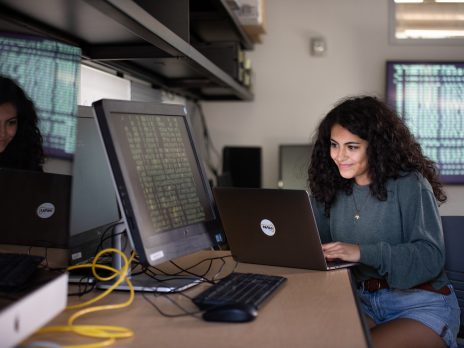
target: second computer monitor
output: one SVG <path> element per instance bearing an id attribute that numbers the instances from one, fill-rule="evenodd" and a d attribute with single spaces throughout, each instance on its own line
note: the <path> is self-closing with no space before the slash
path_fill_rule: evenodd
<path id="1" fill-rule="evenodd" d="M 79 106 L 78 111 L 76 147 L 73 162 L 73 169 L 70 222 L 70 239 L 69 243 L 71 264 L 80 263 L 87 260 L 95 255 L 101 243 L 105 233 L 120 219 L 115 189 L 111 179 L 111 174 L 104 150 L 103 144 L 99 135 L 95 118 L 92 107 L 84 106 Z M 108 233 L 107 238 L 112 234 Z"/>
<path id="2" fill-rule="evenodd" d="M 279 178 L 278 187 L 286 189 L 308 189 L 308 171 L 312 149 L 312 144 L 283 144 L 279 146 Z"/>
<path id="3" fill-rule="evenodd" d="M 214 236 L 219 233 L 216 227 L 216 218 L 213 210 L 212 197 L 208 181 L 197 153 L 186 115 L 185 106 L 110 100 L 102 100 L 93 104 L 95 109 L 100 132 L 104 143 L 129 235 L 142 263 L 153 265 L 215 245 Z"/>

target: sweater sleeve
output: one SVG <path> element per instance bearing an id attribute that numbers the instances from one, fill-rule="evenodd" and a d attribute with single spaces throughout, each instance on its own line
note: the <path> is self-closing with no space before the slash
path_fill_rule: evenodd
<path id="1" fill-rule="evenodd" d="M 427 181 L 420 176 L 410 175 L 411 180 L 405 180 L 398 188 L 397 192 L 402 228 L 401 242 L 395 245 L 382 241 L 372 244 L 360 245 L 361 253 L 361 262 L 376 269 L 379 274 L 386 279 L 392 288 L 407 289 L 431 280 L 438 276 L 443 269 L 445 260 L 443 235 L 440 216 L 433 192 Z"/>

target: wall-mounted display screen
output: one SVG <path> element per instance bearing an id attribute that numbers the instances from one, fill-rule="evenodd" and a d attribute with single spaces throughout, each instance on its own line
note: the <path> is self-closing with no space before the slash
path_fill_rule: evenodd
<path id="1" fill-rule="evenodd" d="M 81 51 L 79 47 L 72 46 L 51 40 L 33 36 L 18 35 L 9 33 L 0 33 L 0 74 L 10 77 L 24 90 L 34 103 L 40 120 L 39 127 L 44 140 L 44 151 L 47 156 L 66 158 L 71 158 L 75 148 L 76 129 L 77 99 Z"/>
<path id="2" fill-rule="evenodd" d="M 464 62 L 434 62 L 388 61 L 386 78 L 387 86 L 387 103 L 397 111 L 404 119 L 421 146 L 425 155 L 437 163 L 442 181 L 449 184 L 464 184 Z"/>

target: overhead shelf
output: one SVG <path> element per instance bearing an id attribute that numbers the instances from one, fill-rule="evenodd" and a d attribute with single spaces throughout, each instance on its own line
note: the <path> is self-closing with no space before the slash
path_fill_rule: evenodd
<path id="1" fill-rule="evenodd" d="M 245 51 L 254 48 L 248 36 L 243 31 L 234 15 L 228 8 L 224 0 L 171 0 L 161 1 L 139 0 L 0 0 L 0 30 L 39 35 L 58 40 L 81 47 L 83 60 L 109 67 L 123 74 L 128 74 L 151 83 L 155 87 L 201 100 L 253 100 L 253 93 L 235 78 L 228 74 L 194 47 L 198 44 L 212 44 L 216 42 L 233 41 Z"/>

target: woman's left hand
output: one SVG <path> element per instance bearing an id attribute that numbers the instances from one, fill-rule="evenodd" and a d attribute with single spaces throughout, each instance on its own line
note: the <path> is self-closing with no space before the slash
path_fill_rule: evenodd
<path id="1" fill-rule="evenodd" d="M 355 244 L 351 244 L 340 242 L 334 242 L 322 244 L 322 247 L 324 255 L 327 260 L 340 259 L 345 261 L 354 262 L 360 262 L 360 250 L 359 245 Z"/>

